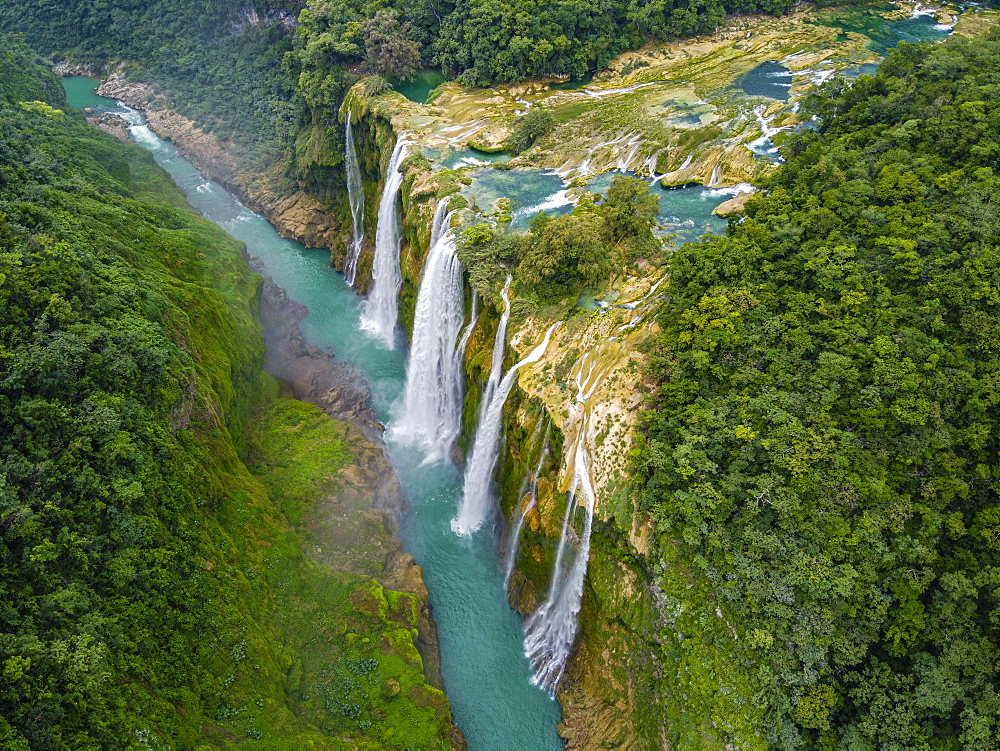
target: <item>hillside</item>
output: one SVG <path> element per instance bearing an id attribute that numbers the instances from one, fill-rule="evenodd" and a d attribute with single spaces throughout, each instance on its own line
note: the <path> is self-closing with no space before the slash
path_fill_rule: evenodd
<path id="1" fill-rule="evenodd" d="M 415 643 L 423 603 L 418 595 L 391 591 L 358 570 L 381 574 L 381 563 L 347 557 L 338 571 L 306 558 L 309 518 L 360 476 L 374 448 L 354 426 L 332 420 L 315 407 L 283 397 L 276 381 L 263 372 L 263 347 L 256 312 L 261 279 L 247 268 L 239 243 L 197 215 L 147 152 L 103 134 L 66 108 L 60 84 L 15 37 L 4 37 L 0 59 L 0 417 L 0 743 L 5 749 L 210 748 L 239 743 L 261 748 L 396 748 L 403 740 L 419 748 L 449 748 L 450 713 L 443 692 L 428 684 Z M 393 541 L 375 516 L 367 539 L 391 549 Z M 371 516 L 371 497 L 360 494 L 341 512 Z"/>
<path id="2" fill-rule="evenodd" d="M 891 54 L 874 77 L 829 84 L 805 105 L 820 118 L 821 127 L 787 143 L 788 161 L 745 207 L 745 220 L 731 224 L 727 235 L 683 246 L 672 257 L 652 369 L 659 386 L 649 423 L 642 511 L 653 516 L 661 561 L 703 578 L 733 625 L 734 674 L 745 673 L 769 706 L 772 747 L 994 749 L 997 739 L 998 569 L 996 476 L 1000 434 L 998 266 L 1000 117 L 995 74 L 1000 58 L 1000 34 L 972 40 L 955 38 L 940 47 L 902 46 Z M 693 657 L 706 639 L 675 647 Z"/>

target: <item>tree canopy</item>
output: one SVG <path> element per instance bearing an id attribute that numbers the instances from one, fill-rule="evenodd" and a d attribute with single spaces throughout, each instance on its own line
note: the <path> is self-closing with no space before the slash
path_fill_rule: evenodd
<path id="1" fill-rule="evenodd" d="M 1000 110 L 996 72 L 1000 61 L 1000 33 L 978 40 L 953 39 L 941 46 L 901 44 L 873 77 L 829 84 L 806 104 L 822 120 L 818 132 L 798 135 L 785 149 L 788 160 L 725 235 L 685 246 L 673 256 L 651 373 L 659 384 L 648 426 L 643 507 L 655 520 L 663 548 L 679 544 L 707 582 L 738 633 L 735 659 L 759 680 L 769 715 L 768 740 L 776 748 L 993 749 L 1000 738 L 1000 498 L 997 493 L 1000 441 Z"/>

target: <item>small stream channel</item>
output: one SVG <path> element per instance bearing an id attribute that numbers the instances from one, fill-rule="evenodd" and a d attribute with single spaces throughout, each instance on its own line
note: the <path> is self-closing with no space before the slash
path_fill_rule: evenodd
<path id="1" fill-rule="evenodd" d="M 405 548 L 423 568 L 440 640 L 443 675 L 455 720 L 466 736 L 470 751 L 552 751 L 563 746 L 555 730 L 560 718 L 559 705 L 542 690 L 530 684 L 531 668 L 523 653 L 524 630 L 519 615 L 508 606 L 492 534 L 487 530 L 467 539 L 456 536 L 449 527 L 462 493 L 462 475 L 452 463 L 424 465 L 422 452 L 389 443 L 390 455 L 412 509 L 399 531 Z M 385 350 L 359 331 L 360 299 L 347 285 L 342 275 L 329 267 L 327 251 L 309 250 L 297 242 L 281 238 L 267 221 L 242 205 L 230 192 L 205 178 L 169 144 L 141 125 L 130 130 L 137 143 L 151 152 L 199 212 L 245 244 L 289 297 L 309 307 L 300 327 L 308 341 L 357 366 L 367 378 L 380 419 L 389 424 L 405 380 L 405 350 Z M 71 106 L 118 113 L 136 120 L 136 114 L 113 100 L 96 96 L 94 79 L 71 76 L 63 80 Z"/>

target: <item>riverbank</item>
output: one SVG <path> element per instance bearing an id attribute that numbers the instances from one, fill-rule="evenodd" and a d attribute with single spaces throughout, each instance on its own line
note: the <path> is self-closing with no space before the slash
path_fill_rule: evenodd
<path id="1" fill-rule="evenodd" d="M 316 405 L 333 419 L 353 425 L 360 435 L 349 431 L 344 440 L 354 448 L 355 464 L 342 473 L 340 487 L 324 503 L 316 505 L 303 521 L 314 544 L 306 551 L 311 557 L 334 568 L 372 576 L 389 589 L 413 594 L 419 603 L 418 647 L 424 662 L 425 673 L 432 685 L 443 689 L 438 638 L 422 573 L 413 556 L 405 552 L 398 537 L 399 523 L 407 509 L 398 478 L 390 461 L 382 435 L 385 430 L 370 405 L 371 394 L 361 372 L 306 341 L 297 323 L 308 313 L 306 307 L 294 301 L 268 275 L 258 259 L 250 258 L 251 267 L 264 277 L 259 306 L 267 371 L 281 380 L 294 398 Z M 457 750 L 466 747 L 457 728 L 452 739 Z"/>
<path id="2" fill-rule="evenodd" d="M 232 141 L 222 142 L 170 107 L 168 97 L 158 92 L 149 84 L 130 80 L 118 69 L 103 79 L 97 90 L 99 95 L 118 100 L 144 113 L 149 125 L 158 135 L 171 143 L 208 178 L 220 183 L 238 195 L 247 206 L 264 215 L 283 237 L 294 239 L 310 248 L 321 248 L 329 251 L 331 262 L 336 268 L 341 269 L 350 231 L 349 214 L 346 223 L 342 213 L 332 212 L 315 198 L 291 185 L 281 185 L 274 166 L 266 170 L 257 170 L 246 167 L 249 157 Z"/>

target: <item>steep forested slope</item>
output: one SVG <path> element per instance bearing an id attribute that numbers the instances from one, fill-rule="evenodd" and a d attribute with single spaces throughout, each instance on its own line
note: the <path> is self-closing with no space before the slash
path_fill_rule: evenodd
<path id="1" fill-rule="evenodd" d="M 957 38 L 940 47 L 903 45 L 888 58 L 876 77 L 831 84 L 810 103 L 822 126 L 790 141 L 789 160 L 726 235 L 686 246 L 673 256 L 654 371 L 661 384 L 650 420 L 644 503 L 659 529 L 660 553 L 676 565 L 688 560 L 726 611 L 735 671 L 748 677 L 769 709 L 770 741 L 779 748 L 992 749 L 1000 742 L 1000 496 L 1000 174 L 1000 34 L 973 42 Z"/>
<path id="2" fill-rule="evenodd" d="M 5 749 L 188 748 L 243 742 L 269 748 L 396 748 L 403 737 L 418 748 L 445 748 L 450 716 L 442 693 L 426 685 L 413 641 L 417 615 L 416 598 L 386 590 L 367 576 L 331 571 L 304 558 L 300 533 L 284 513 L 302 516 L 315 501 L 337 490 L 339 471 L 354 462 L 349 427 L 332 421 L 314 407 L 278 397 L 276 383 L 262 372 L 262 343 L 254 312 L 260 279 L 248 270 L 236 241 L 196 215 L 148 153 L 97 131 L 64 108 L 61 86 L 15 37 L 0 39 L 0 747 Z M 382 691 L 385 681 L 395 681 L 396 693 Z"/>
<path id="3" fill-rule="evenodd" d="M 0 30 L 22 32 L 33 49 L 96 67 L 112 61 L 128 61 L 130 74 L 141 80 L 152 79 L 169 90 L 186 115 L 224 136 L 234 135 L 244 144 L 253 147 L 262 158 L 270 158 L 283 147 L 294 118 L 290 103 L 295 81 L 283 73 L 282 58 L 291 48 L 291 26 L 302 2 L 251 3 L 227 0 L 198 3 L 180 0 L 156 0 L 152 2 L 18 2 L 0 3 Z"/>

